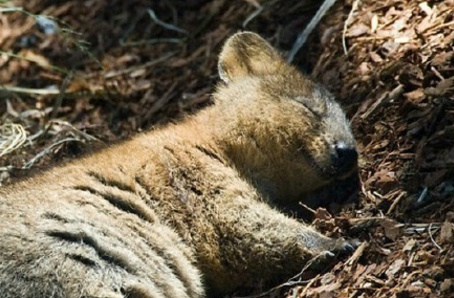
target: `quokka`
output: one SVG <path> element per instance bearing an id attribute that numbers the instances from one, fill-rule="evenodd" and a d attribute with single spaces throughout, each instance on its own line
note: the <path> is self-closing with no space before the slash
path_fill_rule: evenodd
<path id="1" fill-rule="evenodd" d="M 177 123 L 153 129 L 134 138 L 0 190 L 0 293 L 3 298 L 16 297 L 201 297 L 223 295 L 240 287 L 284 279 L 300 271 L 306 262 L 321 253 L 350 249 L 353 244 L 342 239 L 331 239 L 280 211 L 279 207 L 295 203 L 336 180 L 341 180 L 357 174 L 357 153 L 354 138 L 345 115 L 330 93 L 304 76 L 291 66 L 261 37 L 251 32 L 234 34 L 226 41 L 219 58 L 219 75 L 222 80 L 213 96 L 214 104 Z"/>

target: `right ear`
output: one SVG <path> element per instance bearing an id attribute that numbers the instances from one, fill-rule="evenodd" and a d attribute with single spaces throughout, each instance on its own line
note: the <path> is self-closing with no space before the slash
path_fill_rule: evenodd
<path id="1" fill-rule="evenodd" d="M 258 76 L 271 74 L 277 72 L 286 62 L 274 48 L 264 39 L 257 34 L 250 32 L 243 32 L 234 34 L 225 43 L 219 57 L 218 68 L 220 78 L 226 83 L 245 76 Z"/>

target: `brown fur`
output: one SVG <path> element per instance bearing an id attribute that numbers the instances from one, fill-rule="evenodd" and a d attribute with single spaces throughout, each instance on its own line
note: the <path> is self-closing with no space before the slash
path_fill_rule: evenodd
<path id="1" fill-rule="evenodd" d="M 214 96 L 215 104 L 179 123 L 150 131 L 128 141 L 4 189 L 0 193 L 0 293 L 6 297 L 204 297 L 209 289 L 212 294 L 226 293 L 240 287 L 283 278 L 299 271 L 308 260 L 320 253 L 348 247 L 348 242 L 327 238 L 300 222 L 281 213 L 275 208 L 294 202 L 337 179 L 347 177 L 356 171 L 356 156 L 343 166 L 336 165 L 335 143 L 341 142 L 354 151 L 355 144 L 345 116 L 330 94 L 306 78 L 286 63 L 268 43 L 252 32 L 233 35 L 226 43 L 220 56 L 219 73 L 225 83 L 219 86 Z"/>

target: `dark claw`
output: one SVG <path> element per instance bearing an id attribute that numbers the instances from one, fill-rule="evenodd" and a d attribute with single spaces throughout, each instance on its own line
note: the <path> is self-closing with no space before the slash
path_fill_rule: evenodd
<path id="1" fill-rule="evenodd" d="M 344 238 L 340 238 L 336 241 L 337 243 L 334 249 L 333 250 L 334 252 L 338 252 L 343 253 L 343 252 L 348 253 L 352 253 L 358 248 L 361 243 L 362 242 L 357 239 L 355 239 L 345 240 Z"/>

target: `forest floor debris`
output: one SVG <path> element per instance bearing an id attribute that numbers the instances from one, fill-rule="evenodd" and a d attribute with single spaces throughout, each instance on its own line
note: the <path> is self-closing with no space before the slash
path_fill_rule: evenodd
<path id="1" fill-rule="evenodd" d="M 454 1 L 368 0 L 339 0 L 330 10 L 293 61 L 335 94 L 348 111 L 361 154 L 361 190 L 357 206 L 330 217 L 316 212 L 314 224 L 322 231 L 359 239 L 364 242 L 350 258 L 346 257 L 312 279 L 284 282 L 272 291 L 256 288 L 255 295 L 267 291 L 266 297 L 452 297 L 454 293 L 454 99 Z M 121 0 L 67 1 L 16 0 L 0 1 L 0 183 L 5 184 L 57 163 L 79 156 L 104 142 L 120 140 L 146 128 L 195 111 L 209 103 L 209 95 L 217 82 L 216 61 L 220 46 L 226 37 L 240 29 L 257 31 L 285 53 L 291 49 L 298 35 L 317 10 L 319 0 L 298 1 L 255 0 L 241 1 L 212 0 L 170 1 Z"/>

